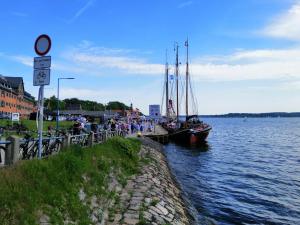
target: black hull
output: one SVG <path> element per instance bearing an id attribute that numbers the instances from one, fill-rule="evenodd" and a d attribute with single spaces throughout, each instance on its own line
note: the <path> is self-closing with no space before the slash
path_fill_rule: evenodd
<path id="1" fill-rule="evenodd" d="M 185 129 L 181 129 L 171 132 L 169 132 L 169 138 L 174 141 L 177 142 L 185 144 L 200 144 L 205 143 L 208 136 L 210 132 L 211 128 L 212 127 L 208 127 L 208 128 L 201 130 Z"/>

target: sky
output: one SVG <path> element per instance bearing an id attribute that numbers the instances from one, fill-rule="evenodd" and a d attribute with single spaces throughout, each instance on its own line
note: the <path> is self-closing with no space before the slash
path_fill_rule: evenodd
<path id="1" fill-rule="evenodd" d="M 33 86 L 33 59 L 36 55 L 33 47 L 36 38 L 41 34 L 48 34 L 52 40 L 52 47 L 49 53 L 52 58 L 50 86 L 45 86 L 45 97 L 56 95 L 57 89 L 57 77 L 74 77 L 74 80 L 61 80 L 60 98 L 76 98 L 94 100 L 105 104 L 110 101 L 120 101 L 138 108 L 148 115 L 148 104 L 162 104 L 164 74 L 167 50 L 171 74 L 174 70 L 174 44 L 179 43 L 180 76 L 184 77 L 185 51 L 184 41 L 188 38 L 190 49 L 190 71 L 199 114 L 219 114 L 233 112 L 287 112 L 300 111 L 300 1 L 296 0 L 142 0 L 48 0 L 30 0 L 0 1 L 0 74 L 7 76 L 23 76 L 25 89 L 36 97 L 39 89 Z"/>

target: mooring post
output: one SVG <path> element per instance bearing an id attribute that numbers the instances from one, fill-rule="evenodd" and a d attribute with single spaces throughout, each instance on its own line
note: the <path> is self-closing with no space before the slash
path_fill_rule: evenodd
<path id="1" fill-rule="evenodd" d="M 71 144 L 71 134 L 67 134 L 67 146 L 65 147 L 69 147 Z"/>
<path id="2" fill-rule="evenodd" d="M 95 132 L 91 131 L 88 137 L 88 146 L 91 147 L 94 145 L 94 133 Z"/>
<path id="3" fill-rule="evenodd" d="M 11 142 L 9 143 L 11 144 L 7 144 L 7 150 L 5 156 L 5 165 L 11 165 L 15 163 L 19 160 L 19 153 L 20 145 L 20 141 L 19 137 L 15 136 L 11 136 L 7 138 L 7 141 Z"/>

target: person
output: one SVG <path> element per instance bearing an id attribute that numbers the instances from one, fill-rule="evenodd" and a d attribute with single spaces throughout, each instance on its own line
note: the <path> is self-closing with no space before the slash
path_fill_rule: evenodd
<path id="1" fill-rule="evenodd" d="M 141 122 L 140 127 L 140 132 L 143 133 L 144 128 L 144 124 L 145 123 Z"/>
<path id="2" fill-rule="evenodd" d="M 75 135 L 79 135 L 81 131 L 81 125 L 78 121 L 75 121 L 74 125 L 73 123 L 73 134 Z"/>
<path id="3" fill-rule="evenodd" d="M 131 132 L 133 135 L 135 127 L 133 122 L 131 122 Z"/>
<path id="4" fill-rule="evenodd" d="M 53 132 L 52 126 L 50 124 L 47 129 L 47 134 L 48 136 L 52 136 Z"/>
<path id="5" fill-rule="evenodd" d="M 115 121 L 113 119 L 111 122 L 111 131 L 115 131 L 116 127 Z"/>

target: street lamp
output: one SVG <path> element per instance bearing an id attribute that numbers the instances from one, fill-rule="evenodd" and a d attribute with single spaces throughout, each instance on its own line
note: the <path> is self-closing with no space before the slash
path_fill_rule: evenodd
<path id="1" fill-rule="evenodd" d="M 60 129 L 59 128 L 59 90 L 60 86 L 59 83 L 60 85 L 60 80 L 64 79 L 68 80 L 75 79 L 75 78 L 70 77 L 68 78 L 58 78 L 58 82 L 57 95 L 57 109 L 56 124 L 56 130 Z"/>

